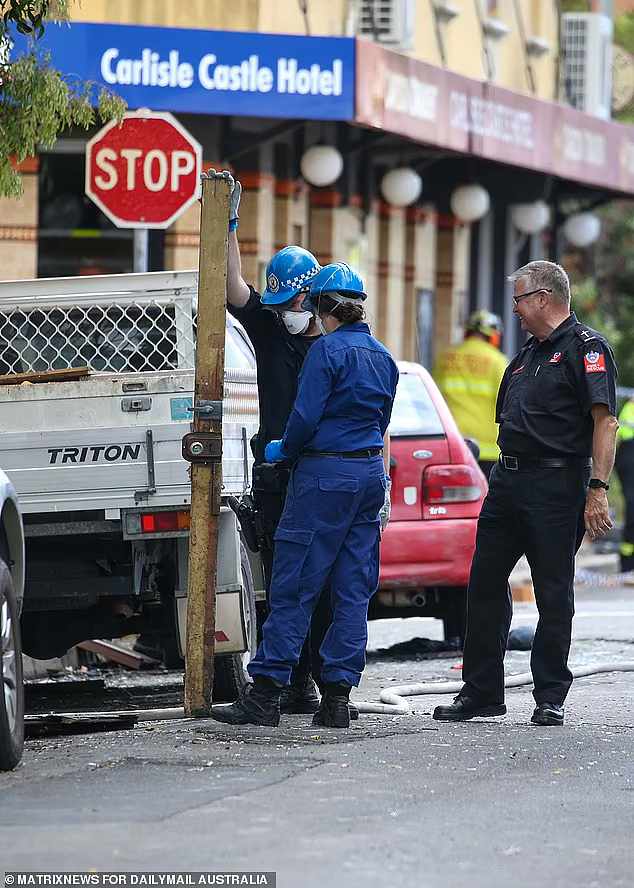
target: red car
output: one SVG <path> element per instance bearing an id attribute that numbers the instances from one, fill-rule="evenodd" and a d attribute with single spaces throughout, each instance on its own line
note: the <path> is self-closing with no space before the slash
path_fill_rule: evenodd
<path id="1" fill-rule="evenodd" d="M 477 519 L 487 490 L 487 483 L 472 451 L 473 443 L 468 444 L 462 436 L 441 394 L 429 373 L 419 364 L 399 361 L 400 376 L 390 425 L 391 451 L 392 505 L 391 520 L 382 539 L 379 589 L 370 604 L 370 618 L 421 616 L 433 616 L 443 619 L 446 640 L 463 639 L 466 614 L 466 589 L 475 543 Z"/>

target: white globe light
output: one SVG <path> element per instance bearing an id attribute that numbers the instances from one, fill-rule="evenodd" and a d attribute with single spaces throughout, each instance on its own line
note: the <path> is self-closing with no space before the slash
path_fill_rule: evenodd
<path id="1" fill-rule="evenodd" d="M 384 199 L 393 206 L 404 207 L 413 204 L 418 198 L 422 190 L 422 179 L 412 168 L 402 167 L 390 171 L 383 176 L 380 187 Z"/>
<path id="2" fill-rule="evenodd" d="M 588 212 L 574 213 L 566 219 L 563 227 L 563 231 L 566 238 L 573 246 L 580 248 L 584 248 L 589 246 L 595 242 L 599 236 L 601 229 L 601 225 L 600 218 L 593 213 Z"/>
<path id="3" fill-rule="evenodd" d="M 490 199 L 488 191 L 480 185 L 474 184 L 460 186 L 455 189 L 450 198 L 450 204 L 451 210 L 454 216 L 464 222 L 472 222 L 477 221 L 487 214 L 490 206 Z"/>
<path id="4" fill-rule="evenodd" d="M 512 222 L 519 232 L 529 235 L 537 234 L 546 228 L 550 219 L 550 210 L 547 204 L 542 200 L 538 200 L 531 203 L 513 205 L 511 208 L 511 214 Z"/>
<path id="5" fill-rule="evenodd" d="M 309 148 L 303 153 L 300 163 L 301 174 L 308 183 L 318 187 L 323 187 L 333 184 L 339 177 L 343 169 L 343 157 L 336 147 L 325 145 L 316 145 Z"/>

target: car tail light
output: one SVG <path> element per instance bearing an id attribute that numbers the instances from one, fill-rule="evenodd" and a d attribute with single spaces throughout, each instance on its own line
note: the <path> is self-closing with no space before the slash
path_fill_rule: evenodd
<path id="1" fill-rule="evenodd" d="M 432 505 L 454 503 L 475 502 L 482 496 L 482 488 L 474 469 L 466 465 L 434 465 L 426 467 L 423 477 L 423 499 L 425 503 Z"/>
<path id="2" fill-rule="evenodd" d="M 170 511 L 151 513 L 146 513 L 141 515 L 141 532 L 146 533 L 156 533 L 175 532 L 189 530 L 190 526 L 190 514 L 189 510 L 176 510 Z"/>

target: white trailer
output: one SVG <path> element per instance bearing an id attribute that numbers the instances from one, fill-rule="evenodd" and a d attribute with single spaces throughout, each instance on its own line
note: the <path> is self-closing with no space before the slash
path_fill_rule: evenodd
<path id="1" fill-rule="evenodd" d="M 24 517 L 26 544 L 26 579 L 22 622 L 23 652 L 37 658 L 57 657 L 79 641 L 137 633 L 163 647 L 168 661 L 184 651 L 190 494 L 189 465 L 182 457 L 181 440 L 191 427 L 195 349 L 197 272 L 188 271 L 0 282 L 0 464 L 18 491 Z M 245 666 L 257 646 L 256 600 L 265 598 L 259 559 L 246 549 L 226 497 L 241 494 L 249 482 L 252 461 L 249 441 L 259 425 L 255 357 L 243 328 L 228 314 L 223 409 L 223 503 L 220 515 L 217 590 L 215 697 L 233 698 L 246 679 Z"/>

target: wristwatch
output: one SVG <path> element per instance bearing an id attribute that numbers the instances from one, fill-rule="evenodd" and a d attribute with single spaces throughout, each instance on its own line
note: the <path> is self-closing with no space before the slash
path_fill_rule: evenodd
<path id="1" fill-rule="evenodd" d="M 597 478 L 591 478 L 589 482 L 589 488 L 597 489 L 600 488 L 605 490 L 609 490 L 609 485 L 601 480 Z"/>

